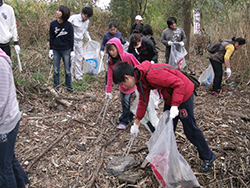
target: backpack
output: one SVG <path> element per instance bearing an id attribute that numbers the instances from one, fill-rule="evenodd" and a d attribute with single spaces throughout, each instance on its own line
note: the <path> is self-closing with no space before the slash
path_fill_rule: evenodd
<path id="1" fill-rule="evenodd" d="M 175 70 L 177 70 L 183 73 L 194 85 L 195 86 L 194 91 L 195 96 L 197 96 L 197 94 L 195 90 L 200 86 L 200 83 L 196 77 L 191 73 L 185 72 L 186 71 L 181 71 L 177 69 Z M 159 66 L 161 67 L 156 67 L 149 69 L 145 75 L 145 79 L 147 75 L 150 70 L 165 68 L 169 69 L 176 69 L 173 67 L 165 66 Z"/>
<path id="2" fill-rule="evenodd" d="M 213 54 L 214 53 L 218 52 L 220 48 L 222 41 L 218 41 L 220 42 L 216 42 L 208 45 L 207 47 L 207 51 Z"/>

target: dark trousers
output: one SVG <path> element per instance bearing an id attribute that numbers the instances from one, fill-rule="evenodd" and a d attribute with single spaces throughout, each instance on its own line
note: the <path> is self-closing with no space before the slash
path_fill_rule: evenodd
<path id="1" fill-rule="evenodd" d="M 133 114 L 130 110 L 131 98 L 133 93 L 129 94 L 125 94 L 121 92 L 120 93 L 120 97 L 122 108 L 122 114 L 119 119 L 120 123 L 126 126 L 133 120 Z"/>
<path id="2" fill-rule="evenodd" d="M 1 140 L 0 145 L 0 188 L 24 188 L 26 184 L 30 182 L 26 174 L 18 161 L 15 156 L 14 149 L 16 141 L 17 133 L 18 135 L 19 121 L 16 126 L 11 132 L 7 134 L 7 138 L 5 140 Z"/>
<path id="3" fill-rule="evenodd" d="M 220 92 L 218 91 L 222 88 L 221 86 L 222 78 L 223 74 L 222 63 L 219 62 L 211 59 L 209 59 L 213 68 L 215 76 L 214 75 L 213 86 L 213 91 L 216 92 Z"/>
<path id="4" fill-rule="evenodd" d="M 208 145 L 200 129 L 197 127 L 195 118 L 194 117 L 193 95 L 188 99 L 188 100 L 180 105 L 179 110 L 179 114 L 174 120 L 173 118 L 174 130 L 175 132 L 176 128 L 179 119 L 180 119 L 183 125 L 184 132 L 187 138 L 192 144 L 196 146 L 199 153 L 199 155 L 200 159 L 205 160 L 209 160 L 211 159 L 213 154 Z M 164 106 L 164 111 L 169 110 L 171 106 L 170 106 L 166 104 Z"/>
<path id="5" fill-rule="evenodd" d="M 10 57 L 11 57 L 11 51 L 9 43 L 5 44 L 0 44 L 0 48 Z"/>

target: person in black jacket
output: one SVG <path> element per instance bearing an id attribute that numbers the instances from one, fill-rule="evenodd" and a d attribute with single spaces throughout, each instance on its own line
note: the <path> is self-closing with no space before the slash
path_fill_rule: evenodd
<path id="1" fill-rule="evenodd" d="M 133 33 L 130 37 L 130 44 L 128 52 L 134 54 L 135 56 L 138 60 L 141 63 L 146 60 L 151 61 L 152 64 L 158 62 L 158 53 L 156 49 L 155 50 L 155 46 L 152 41 L 148 38 L 144 36 L 142 36 L 138 33 Z"/>
<path id="2" fill-rule="evenodd" d="M 141 15 L 137 15 L 135 18 L 136 22 L 137 23 L 135 23 L 131 26 L 130 35 L 132 34 L 135 29 L 137 25 L 142 25 L 143 26 L 142 22 L 143 18 L 142 19 Z"/>

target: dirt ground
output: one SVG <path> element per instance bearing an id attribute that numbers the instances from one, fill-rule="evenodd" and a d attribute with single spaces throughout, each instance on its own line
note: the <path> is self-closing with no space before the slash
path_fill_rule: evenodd
<path id="1" fill-rule="evenodd" d="M 35 92 L 31 92 L 18 87 L 18 97 L 22 114 L 21 124 L 15 150 L 17 157 L 27 173 L 31 181 L 30 188 L 50 188 L 61 187 L 74 188 L 78 187 L 113 188 L 131 187 L 150 188 L 156 188 L 160 187 L 149 164 L 144 168 L 140 167 L 148 153 L 147 142 L 151 136 L 149 131 L 141 124 L 139 136 L 134 141 L 129 156 L 134 157 L 136 163 L 123 173 L 124 177 L 116 177 L 106 172 L 105 169 L 110 160 L 114 157 L 122 155 L 130 139 L 130 127 L 122 131 L 116 129 L 121 111 L 118 88 L 113 86 L 113 100 L 109 103 L 103 124 L 101 121 L 96 122 L 105 100 L 104 79 L 104 72 L 96 76 L 100 81 L 95 81 L 90 84 L 90 89 L 85 91 L 78 91 L 71 94 L 62 92 L 55 96 L 45 87 L 38 85 L 34 86 Z M 179 151 L 191 167 L 199 182 L 203 187 L 240 188 L 250 187 L 250 170 L 249 166 L 250 154 L 249 149 L 250 93 L 248 84 L 240 84 L 236 81 L 232 84 L 224 82 L 225 86 L 229 91 L 217 97 L 211 95 L 210 89 L 202 85 L 197 91 L 198 95 L 194 100 L 196 123 L 202 131 L 210 146 L 216 154 L 216 160 L 212 171 L 205 174 L 198 172 L 202 162 L 199 158 L 195 147 L 187 140 L 183 132 L 181 124 L 179 124 L 176 133 L 176 138 Z M 201 57 L 190 57 L 187 68 L 196 73 L 197 78 L 208 65 L 208 61 Z M 162 112 L 163 105 L 162 103 L 157 111 L 159 117 Z M 164 57 L 164 53 L 160 50 L 160 62 Z"/>

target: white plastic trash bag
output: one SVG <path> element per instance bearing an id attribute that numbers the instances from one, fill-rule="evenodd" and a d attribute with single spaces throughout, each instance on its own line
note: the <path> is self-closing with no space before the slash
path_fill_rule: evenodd
<path id="1" fill-rule="evenodd" d="M 148 162 L 150 162 L 151 167 L 158 181 L 163 187 L 172 188 L 181 187 L 185 188 L 194 187 L 198 187 L 200 186 L 192 170 L 187 162 L 183 157 L 178 151 L 173 128 L 173 120 L 169 118 L 169 111 L 165 111 L 161 117 L 158 124 L 157 128 L 151 137 L 148 143 L 149 154 L 146 158 Z"/>
<path id="2" fill-rule="evenodd" d="M 179 42 L 174 42 L 171 46 L 171 48 L 169 60 L 169 64 L 175 68 L 179 68 L 177 69 L 182 70 L 186 65 L 185 57 L 187 54 L 187 52 L 184 46 L 181 46 Z"/>
<path id="3" fill-rule="evenodd" d="M 211 64 L 210 64 L 208 68 L 201 74 L 198 80 L 202 85 L 202 83 L 206 85 L 204 86 L 210 86 L 212 84 L 214 77 L 214 71 Z"/>
<path id="4" fill-rule="evenodd" d="M 84 57 L 85 61 L 83 67 L 83 73 L 87 74 L 97 74 L 104 70 L 103 62 L 102 61 L 100 57 L 100 43 L 99 43 L 96 41 L 91 40 L 91 41 L 86 42 L 86 43 L 83 48 L 82 55 Z"/>
<path id="5" fill-rule="evenodd" d="M 156 128 L 158 124 L 159 119 L 156 113 L 155 108 L 155 104 L 159 97 L 158 92 L 154 92 L 154 90 L 151 90 L 150 93 L 150 97 L 149 99 L 147 111 L 145 115 L 141 121 L 141 122 L 147 129 L 147 130 L 151 131 L 147 124 L 148 122 L 149 121 L 150 121 L 152 125 Z M 136 97 L 132 106 L 131 109 L 130 109 L 133 114 L 136 115 L 136 113 L 139 101 L 139 94 L 138 90 L 135 90 Z"/>

